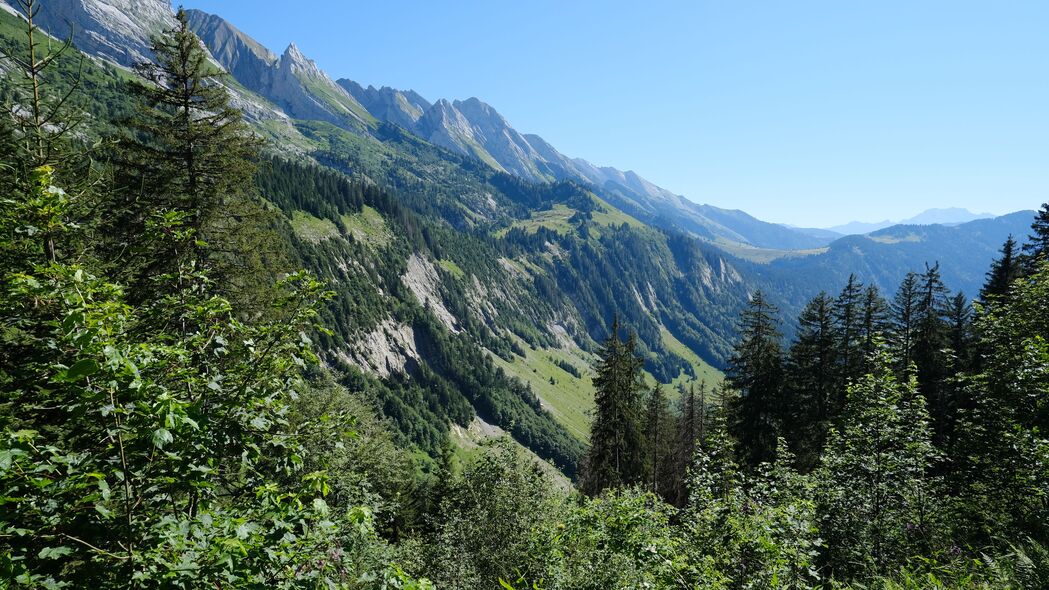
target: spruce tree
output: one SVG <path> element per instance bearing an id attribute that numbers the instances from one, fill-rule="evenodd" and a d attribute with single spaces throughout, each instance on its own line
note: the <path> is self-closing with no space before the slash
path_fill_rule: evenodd
<path id="1" fill-rule="evenodd" d="M 179 257 L 210 267 L 212 276 L 239 307 L 264 306 L 269 294 L 265 289 L 287 265 L 272 226 L 272 218 L 255 195 L 254 178 L 261 140 L 250 131 L 240 111 L 232 107 L 224 82 L 226 75 L 210 62 L 201 42 L 190 29 L 185 11 L 178 11 L 175 27 L 154 38 L 151 48 L 156 60 L 136 66 L 140 78 L 131 81 L 128 89 L 137 102 L 137 112 L 127 125 L 132 132 L 121 138 L 117 157 L 124 198 L 113 204 L 111 232 L 122 244 L 110 244 L 110 248 L 131 254 L 113 262 L 125 271 L 133 301 L 156 287 L 153 277 L 177 267 Z M 179 217 L 181 239 L 160 244 L 144 239 L 165 214 Z"/>
<path id="2" fill-rule="evenodd" d="M 836 303 L 824 291 L 809 302 L 798 318 L 798 327 L 795 340 L 788 354 L 787 375 L 788 406 L 790 414 L 790 423 L 787 429 L 788 439 L 802 466 L 815 465 L 823 445 L 823 437 L 829 422 L 840 409 L 837 398 L 838 382 L 838 359 L 841 352 L 833 309 Z"/>
<path id="3" fill-rule="evenodd" d="M 645 388 L 642 373 L 643 360 L 636 354 L 636 339 L 633 335 L 625 342 L 619 337 L 620 325 L 617 317 L 613 322 L 610 335 L 601 347 L 593 381 L 595 389 L 595 416 L 591 429 L 590 446 L 584 460 L 580 488 L 589 495 L 596 495 L 609 488 L 628 486 L 645 481 L 645 470 L 642 393 Z"/>
<path id="4" fill-rule="evenodd" d="M 880 354 L 874 372 L 850 386 L 842 427 L 831 431 L 819 474 L 820 486 L 819 499 L 827 545 L 828 564 L 834 576 L 843 579 L 889 573 L 913 556 L 934 547 L 940 535 L 938 481 L 927 475 L 939 457 L 932 443 L 929 416 L 913 375 L 905 382 L 898 381 L 887 354 Z"/>
<path id="5" fill-rule="evenodd" d="M 950 434 L 953 428 L 954 401 L 945 387 L 945 381 L 949 374 L 948 360 L 945 353 L 949 346 L 949 328 L 946 318 L 948 314 L 948 290 L 940 278 L 939 265 L 928 266 L 920 279 L 920 296 L 918 300 L 916 321 L 917 327 L 913 359 L 916 366 L 919 389 L 928 401 L 938 442 L 942 443 Z"/>
<path id="6" fill-rule="evenodd" d="M 1024 246 L 1024 250 L 1027 260 L 1026 269 L 1028 274 L 1032 274 L 1037 270 L 1037 266 L 1039 262 L 1049 256 L 1049 202 L 1043 204 L 1037 213 L 1034 221 L 1031 227 L 1033 233 L 1029 235 L 1028 241 Z"/>
<path id="7" fill-rule="evenodd" d="M 678 403 L 678 416 L 675 445 L 675 496 L 673 502 L 677 507 L 683 507 L 688 500 L 687 475 L 694 457 L 697 446 L 705 440 L 708 431 L 707 384 L 704 381 L 699 384 L 698 393 L 695 383 L 690 383 L 688 388 L 681 387 Z"/>
<path id="8" fill-rule="evenodd" d="M 844 385 L 855 378 L 859 377 L 863 359 L 861 334 L 863 293 L 863 285 L 857 279 L 855 275 L 850 275 L 846 285 L 834 303 L 833 312 L 837 334 L 838 360 L 838 380 L 843 392 Z"/>
<path id="9" fill-rule="evenodd" d="M 1013 282 L 1023 274 L 1022 258 L 1017 250 L 1017 243 L 1010 234 L 1000 251 L 1000 255 L 993 263 L 986 275 L 987 279 L 980 293 L 980 300 L 985 303 L 992 303 L 995 298 L 1006 297 Z"/>
<path id="10" fill-rule="evenodd" d="M 648 395 L 645 412 L 646 469 L 650 491 L 668 500 L 673 500 L 675 489 L 675 436 L 676 426 L 662 384 L 657 384 Z"/>
<path id="11" fill-rule="evenodd" d="M 872 359 L 884 337 L 890 329 L 889 310 L 888 304 L 880 294 L 877 286 L 871 285 L 865 290 L 863 305 L 862 337 L 863 345 L 863 361 L 860 375 L 867 375 L 873 368 Z"/>
<path id="12" fill-rule="evenodd" d="M 892 325 L 890 333 L 890 342 L 892 346 L 892 355 L 898 363 L 898 370 L 901 374 L 906 371 L 914 360 L 914 349 L 917 340 L 920 291 L 919 276 L 913 272 L 909 272 L 902 282 L 895 296 L 891 307 L 892 315 Z"/>
<path id="13" fill-rule="evenodd" d="M 781 399 L 783 375 L 783 357 L 781 347 L 781 335 L 777 327 L 777 310 L 759 290 L 753 296 L 748 307 L 742 314 L 741 336 L 727 369 L 727 384 L 739 394 L 732 401 L 730 431 L 738 441 L 741 462 L 752 467 L 772 460 L 781 427 L 783 408 Z"/>

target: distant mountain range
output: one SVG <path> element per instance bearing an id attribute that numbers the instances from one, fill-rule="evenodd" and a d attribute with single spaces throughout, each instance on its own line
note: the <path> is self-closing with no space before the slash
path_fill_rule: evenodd
<path id="1" fill-rule="evenodd" d="M 842 235 L 848 235 L 865 234 L 895 225 L 927 225 L 931 224 L 948 225 L 955 225 L 981 219 L 994 218 L 993 214 L 987 213 L 977 214 L 963 208 L 932 208 L 910 218 L 896 222 L 886 220 L 879 222 L 863 222 L 855 221 L 842 225 L 826 228 L 829 231 Z"/>

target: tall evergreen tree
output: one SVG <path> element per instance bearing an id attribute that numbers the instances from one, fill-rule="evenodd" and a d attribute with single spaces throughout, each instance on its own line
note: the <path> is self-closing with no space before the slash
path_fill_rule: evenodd
<path id="1" fill-rule="evenodd" d="M 676 486 L 675 481 L 675 438 L 676 425 L 662 384 L 657 384 L 648 395 L 645 412 L 646 470 L 648 474 L 649 490 L 669 501 L 673 499 Z"/>
<path id="2" fill-rule="evenodd" d="M 917 328 L 913 359 L 916 365 L 919 389 L 927 399 L 938 443 L 943 443 L 953 430 L 953 417 L 955 402 L 950 396 L 944 382 L 949 375 L 949 361 L 945 353 L 949 346 L 950 327 L 947 322 L 949 301 L 948 290 L 941 280 L 938 264 L 928 266 L 920 279 L 920 295 L 917 307 Z"/>
<path id="3" fill-rule="evenodd" d="M 820 503 L 828 550 L 829 566 L 836 577 L 861 579 L 893 571 L 909 558 L 934 545 L 940 533 L 940 521 L 937 516 L 938 482 L 927 474 L 939 457 L 931 441 L 929 417 L 913 376 L 901 384 L 896 377 L 887 354 L 880 354 L 874 372 L 850 386 L 842 427 L 831 432 L 820 473 Z"/>
<path id="4" fill-rule="evenodd" d="M 891 306 L 892 316 L 892 325 L 890 335 L 890 342 L 892 346 L 892 356 L 897 360 L 899 373 L 906 371 L 914 360 L 914 350 L 917 340 L 919 326 L 918 322 L 919 312 L 918 308 L 921 295 L 920 290 L 919 276 L 913 272 L 909 272 L 904 279 L 898 289 Z"/>
<path id="5" fill-rule="evenodd" d="M 751 467 L 773 460 L 781 426 L 783 409 L 781 397 L 783 380 L 783 356 L 781 346 L 781 334 L 778 329 L 777 308 L 765 299 L 760 290 L 753 295 L 748 308 L 742 313 L 740 341 L 737 345 L 727 371 L 727 382 L 739 395 L 732 400 L 730 433 L 738 440 L 742 462 Z"/>
<path id="6" fill-rule="evenodd" d="M 681 387 L 678 403 L 678 426 L 676 430 L 675 453 L 676 464 L 675 471 L 675 495 L 673 503 L 679 507 L 684 506 L 688 499 L 688 491 L 686 481 L 688 471 L 692 463 L 697 444 L 701 443 L 705 437 L 707 429 L 707 386 L 705 381 L 700 383 L 698 394 L 694 383 L 690 384 L 688 388 Z"/>
<path id="7" fill-rule="evenodd" d="M 1034 221 L 1031 227 L 1033 231 L 1023 249 L 1027 259 L 1027 271 L 1029 275 L 1037 270 L 1039 261 L 1049 256 L 1049 202 L 1043 204 L 1037 213 Z"/>
<path id="8" fill-rule="evenodd" d="M 863 294 L 863 286 L 854 275 L 850 275 L 846 285 L 835 301 L 833 307 L 833 314 L 837 333 L 838 361 L 838 379 L 841 391 L 844 392 L 844 385 L 860 376 L 863 358 L 863 343 L 861 338 Z M 844 403 L 844 396 L 839 402 Z"/>
<path id="9" fill-rule="evenodd" d="M 830 420 L 841 407 L 837 404 L 839 345 L 838 332 L 835 328 L 834 300 L 825 292 L 819 294 L 809 302 L 798 318 L 798 327 L 795 340 L 788 354 L 786 389 L 786 403 L 790 420 L 786 428 L 787 438 L 795 452 L 801 465 L 810 467 L 816 463 L 823 445 L 823 437 Z"/>
<path id="10" fill-rule="evenodd" d="M 636 339 L 632 334 L 625 343 L 620 337 L 620 323 L 616 317 L 608 338 L 602 345 L 594 379 L 596 409 L 590 437 L 590 446 L 584 461 L 580 485 L 582 490 L 589 495 L 596 495 L 608 488 L 627 486 L 643 482 L 645 477 L 645 469 L 642 396 L 645 387 L 642 374 L 643 359 L 636 353 Z"/>
<path id="11" fill-rule="evenodd" d="M 1010 286 L 1023 272 L 1022 258 L 1019 254 L 1016 242 L 1010 234 L 1000 251 L 1000 255 L 993 263 L 987 274 L 987 279 L 980 293 L 980 298 L 985 304 L 990 303 L 993 299 L 1007 296 Z"/>
<path id="12" fill-rule="evenodd" d="M 156 61 L 139 64 L 135 69 L 141 78 L 130 81 L 129 89 L 139 108 L 127 125 L 133 132 L 120 139 L 119 174 L 126 197 L 112 206 L 111 233 L 126 244 L 120 249 L 131 254 L 115 263 L 125 271 L 132 299 L 143 297 L 143 292 L 156 288 L 151 277 L 172 270 L 180 258 L 192 258 L 211 267 L 212 275 L 240 308 L 265 303 L 265 287 L 287 266 L 272 229 L 272 218 L 254 194 L 254 177 L 261 140 L 250 131 L 239 110 L 232 107 L 223 81 L 226 75 L 210 62 L 202 44 L 190 28 L 185 11 L 179 10 L 174 28 L 153 39 L 152 48 Z M 181 239 L 159 243 L 140 239 L 146 226 L 156 225 L 164 215 L 178 215 Z"/>
<path id="13" fill-rule="evenodd" d="M 876 286 L 872 285 L 867 287 L 864 294 L 862 327 L 863 353 L 862 376 L 870 373 L 873 367 L 873 358 L 879 347 L 879 343 L 883 341 L 890 328 L 889 307 Z"/>

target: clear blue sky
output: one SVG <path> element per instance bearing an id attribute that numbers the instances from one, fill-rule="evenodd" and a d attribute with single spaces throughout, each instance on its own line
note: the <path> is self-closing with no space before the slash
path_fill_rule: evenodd
<path id="1" fill-rule="evenodd" d="M 1049 1 L 883 0 L 864 2 L 789 0 L 594 1 L 418 0 L 277 2 L 264 0 L 186 0 L 186 6 L 220 14 L 279 54 L 292 40 L 334 78 L 347 77 L 362 83 L 414 89 L 430 99 L 478 97 L 496 107 L 519 131 L 540 134 L 567 155 L 630 170 L 693 200 L 747 211 L 766 220 L 822 227 L 852 220 L 901 219 L 931 207 L 957 206 L 996 213 L 1038 207 L 1049 195 Z"/>

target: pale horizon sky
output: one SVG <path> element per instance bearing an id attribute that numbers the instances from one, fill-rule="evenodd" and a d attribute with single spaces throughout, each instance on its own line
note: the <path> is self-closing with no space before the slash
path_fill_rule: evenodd
<path id="1" fill-rule="evenodd" d="M 945 0 L 846 3 L 834 0 L 778 2 L 708 0 L 633 2 L 584 0 L 519 2 L 464 0 L 448 3 L 414 0 L 362 3 L 328 0 L 294 4 L 267 0 L 187 0 L 185 6 L 216 13 L 279 54 L 292 41 L 332 77 L 417 91 L 429 100 L 477 97 L 495 107 L 522 133 L 537 133 L 567 155 L 630 171 L 693 201 L 746 211 L 764 220 L 812 227 L 907 218 L 929 208 L 961 207 L 996 214 L 1038 208 L 1049 195 L 1049 2 Z"/>

